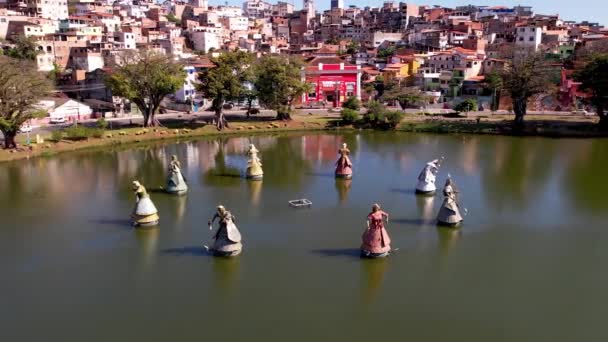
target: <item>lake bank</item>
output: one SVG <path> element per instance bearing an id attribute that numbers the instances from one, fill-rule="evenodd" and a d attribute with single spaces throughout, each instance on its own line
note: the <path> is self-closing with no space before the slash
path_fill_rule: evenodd
<path id="1" fill-rule="evenodd" d="M 337 116 L 322 116 L 296 115 L 292 121 L 236 121 L 230 123 L 230 128 L 218 132 L 213 125 L 202 122 L 176 120 L 164 127 L 144 129 L 139 127 L 109 130 L 100 138 L 91 138 L 79 141 L 49 141 L 50 136 L 43 137 L 46 141 L 41 144 L 23 145 L 17 150 L 0 150 L 0 162 L 4 162 L 37 157 L 51 156 L 60 153 L 79 150 L 166 140 L 215 136 L 247 135 L 299 131 L 316 131 L 346 129 L 353 129 L 353 126 L 341 126 Z M 553 115 L 528 115 L 524 128 L 514 132 L 512 125 L 512 116 L 506 115 L 479 116 L 450 118 L 441 116 L 406 115 L 395 131 L 422 133 L 455 134 L 477 134 L 523 136 L 592 138 L 597 137 L 608 137 L 608 132 L 599 130 L 596 117 Z"/>
<path id="2" fill-rule="evenodd" d="M 608 131 L 603 131 L 597 126 L 598 118 L 594 116 L 593 117 L 573 115 L 527 115 L 524 127 L 518 130 L 514 129 L 512 122 L 514 115 L 493 115 L 485 116 L 457 117 L 453 118 L 445 117 L 435 117 L 407 116 L 396 130 L 405 132 L 453 134 L 482 134 L 516 136 L 529 136 L 559 138 L 585 138 L 608 137 Z"/>
<path id="3" fill-rule="evenodd" d="M 63 139 L 59 141 L 52 141 L 49 136 L 42 137 L 46 140 L 41 144 L 22 145 L 16 150 L 0 150 L 0 162 L 6 162 L 39 157 L 46 157 L 66 152 L 90 149 L 95 149 L 110 146 L 118 146 L 157 141 L 165 141 L 212 136 L 227 136 L 261 134 L 302 131 L 318 131 L 330 129 L 327 124 L 330 118 L 318 117 L 299 117 L 290 121 L 263 121 L 231 122 L 230 127 L 218 132 L 214 125 L 199 122 L 183 121 L 178 124 L 174 122 L 164 127 L 149 128 L 131 127 L 120 129 L 108 130 L 99 138 L 89 138 L 84 140 L 74 141 Z"/>

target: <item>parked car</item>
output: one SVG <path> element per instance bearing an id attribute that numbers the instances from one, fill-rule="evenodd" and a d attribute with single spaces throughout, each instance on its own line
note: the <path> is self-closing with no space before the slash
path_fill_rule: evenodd
<path id="1" fill-rule="evenodd" d="M 50 121 L 48 121 L 52 124 L 58 124 L 65 123 L 66 121 L 65 117 L 51 117 Z"/>
<path id="2" fill-rule="evenodd" d="M 22 124 L 18 131 L 20 133 L 25 133 L 32 132 L 32 127 L 28 124 Z"/>

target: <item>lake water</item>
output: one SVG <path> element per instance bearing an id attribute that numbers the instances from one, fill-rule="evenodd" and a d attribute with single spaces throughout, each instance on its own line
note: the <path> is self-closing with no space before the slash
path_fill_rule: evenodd
<path id="1" fill-rule="evenodd" d="M 87 151 L 0 165 L 0 341 L 180 341 L 220 339 L 231 341 L 358 341 L 379 338 L 395 341 L 606 341 L 608 333 L 604 320 L 608 312 L 608 140 L 586 140 L 361 132 L 357 133 L 265 136 L 211 139 L 118 150 Z M 461 230 L 438 229 L 434 222 L 442 197 L 426 199 L 413 195 L 417 176 L 426 162 L 443 155 L 446 159 L 437 178 L 440 185 L 450 173 L 461 191 L 460 203 L 469 210 Z M 211 258 L 202 248 L 212 242 L 207 222 L 219 202 L 231 210 L 244 237 L 244 253 L 236 259 Z M 374 201 L 392 216 L 387 228 L 397 252 L 386 260 L 362 260 L 357 256 L 365 219 Z M 136 231 L 127 224 L 135 200 L 130 187 L 135 178 L 148 188 L 161 217 L 159 230 Z M 166 166 L 172 153 L 178 155 L 191 191 L 183 198 L 152 191 L 164 185 Z M 251 182 L 239 177 L 246 165 L 245 150 L 250 141 L 259 148 L 265 173 L 263 182 Z M 333 168 L 341 142 L 349 143 L 355 173 L 351 183 L 334 181 Z M 305 197 L 314 203 L 310 209 L 290 209 L 287 201 Z"/>

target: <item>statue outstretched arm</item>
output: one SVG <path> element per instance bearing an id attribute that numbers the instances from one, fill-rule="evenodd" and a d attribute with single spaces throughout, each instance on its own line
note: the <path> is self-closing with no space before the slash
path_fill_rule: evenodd
<path id="1" fill-rule="evenodd" d="M 217 218 L 219 218 L 219 216 L 217 213 L 208 221 L 208 224 L 210 227 L 211 230 L 211 225 L 214 223 Z"/>

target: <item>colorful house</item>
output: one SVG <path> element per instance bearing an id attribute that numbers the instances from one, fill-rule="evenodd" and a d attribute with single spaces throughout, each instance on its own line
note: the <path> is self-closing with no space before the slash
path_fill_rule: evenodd
<path id="1" fill-rule="evenodd" d="M 341 107 L 342 103 L 349 97 L 355 97 L 361 100 L 361 79 L 362 71 L 360 66 L 348 64 L 338 57 L 322 56 L 318 56 L 310 61 L 303 71 L 303 78 L 310 86 L 310 93 L 302 95 L 302 102 L 304 106 L 316 106 Z"/>

